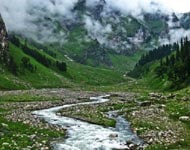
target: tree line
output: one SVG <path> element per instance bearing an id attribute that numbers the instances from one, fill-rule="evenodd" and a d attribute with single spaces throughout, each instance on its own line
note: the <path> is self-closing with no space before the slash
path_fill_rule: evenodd
<path id="1" fill-rule="evenodd" d="M 160 64 L 155 70 L 158 77 L 162 77 L 166 76 L 168 80 L 172 81 L 173 85 L 175 86 L 184 82 L 189 79 L 190 75 L 190 42 L 187 37 L 183 39 L 181 39 L 180 46 L 178 43 L 177 49 L 172 54 L 167 56 L 163 59 L 160 59 Z"/>
<path id="2" fill-rule="evenodd" d="M 139 77 L 143 75 L 145 73 L 149 71 L 149 66 L 146 66 L 150 63 L 165 57 L 166 56 L 170 55 L 174 49 L 178 48 L 178 44 L 176 43 L 172 44 L 174 45 L 168 44 L 164 45 L 154 49 L 148 52 L 145 53 L 147 54 L 143 54 L 139 61 L 136 64 L 134 69 L 130 72 L 127 74 L 133 77 Z"/>
<path id="3" fill-rule="evenodd" d="M 67 68 L 67 66 L 65 62 L 61 61 L 56 61 L 47 57 L 47 56 L 43 54 L 38 50 L 35 49 L 28 46 L 27 40 L 23 43 L 20 42 L 19 37 L 18 39 L 15 35 L 11 35 L 13 36 L 10 36 L 10 41 L 16 46 L 22 49 L 23 52 L 28 55 L 32 57 L 37 61 L 43 65 L 49 68 L 55 69 L 64 72 L 66 72 Z M 32 64 L 29 57 L 23 57 L 21 60 L 21 62 L 18 66 L 15 62 L 13 57 L 11 55 L 10 62 L 10 63 L 8 67 L 11 72 L 15 74 L 17 74 L 22 71 L 27 70 L 31 72 L 35 72 L 37 70 L 37 66 Z"/>

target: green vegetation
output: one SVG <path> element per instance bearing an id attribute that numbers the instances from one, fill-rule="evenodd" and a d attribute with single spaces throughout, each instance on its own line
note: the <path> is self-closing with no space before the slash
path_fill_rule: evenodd
<path id="1" fill-rule="evenodd" d="M 69 76 L 68 76 L 73 82 L 80 83 L 81 86 L 84 85 L 88 86 L 89 85 L 97 86 L 102 85 L 110 85 L 110 86 L 116 83 L 119 83 L 125 81 L 122 76 L 122 75 L 117 72 L 114 71 L 109 69 L 104 69 L 96 68 L 75 63 L 71 63 L 69 64 L 68 65 L 68 70 L 67 72 Z"/>
<path id="2" fill-rule="evenodd" d="M 136 19 L 132 17 L 128 18 L 129 17 L 125 17 L 121 19 L 123 19 L 123 26 L 127 31 L 127 36 L 130 36 L 128 37 L 133 36 L 135 35 L 133 34 L 136 34 L 140 27 L 140 25 L 138 21 Z"/>
<path id="3" fill-rule="evenodd" d="M 172 82 L 171 88 L 178 88 L 178 89 L 186 86 L 190 84 L 189 83 L 190 79 L 189 80 L 190 72 L 190 52 L 189 50 L 190 46 L 190 42 L 188 39 L 188 38 L 183 39 L 185 40 L 181 39 L 181 44 L 177 46 L 175 53 L 166 57 L 165 61 L 161 60 L 160 65 L 156 68 L 156 72 L 159 77 L 161 78 L 165 76 L 166 76 L 167 79 Z"/>
<path id="4" fill-rule="evenodd" d="M 154 35 L 159 34 L 165 31 L 167 27 L 167 25 L 165 21 L 166 18 L 164 18 L 165 16 L 160 15 L 162 14 L 153 14 L 147 13 L 146 15 L 145 13 L 144 20 L 144 21 L 147 26 L 151 31 Z"/>
<path id="5" fill-rule="evenodd" d="M 61 136 L 63 137 L 64 135 L 64 133 L 53 130 L 43 129 L 32 127 L 19 122 L 14 122 L 8 121 L 1 116 L 0 119 L 0 142 L 1 148 L 2 150 L 11 149 L 20 149 L 32 147 L 34 149 L 38 149 L 43 146 L 49 147 L 49 141 L 55 138 L 57 138 Z M 4 110 L 0 110 L 1 115 L 3 112 L 4 114 Z"/>
<path id="6" fill-rule="evenodd" d="M 57 73 L 41 64 L 42 63 L 37 62 L 34 58 L 23 53 L 22 49 L 21 49 L 10 43 L 10 54 L 14 56 L 15 60 L 15 63 L 19 66 L 20 63 L 23 57 L 27 57 L 29 58 L 32 65 L 36 66 L 36 70 L 34 73 L 30 72 L 27 72 L 27 71 L 21 74 L 19 74 L 18 73 L 17 78 L 19 78 L 20 82 L 24 81 L 24 83 L 23 83 L 26 87 L 34 87 L 38 88 L 43 87 L 62 87 L 67 86 L 68 82 L 68 81 L 63 78 L 65 77 L 63 77 Z"/>
<path id="7" fill-rule="evenodd" d="M 88 37 L 87 31 L 82 24 L 73 24 L 69 27 L 65 26 L 60 23 L 55 21 L 56 27 L 55 32 L 63 31 L 67 36 L 65 43 L 41 44 L 30 41 L 24 40 L 15 36 L 11 37 L 9 44 L 9 51 L 0 58 L 0 90 L 10 90 L 39 88 L 71 88 L 79 90 L 86 90 L 112 92 L 118 91 L 123 92 L 129 91 L 137 94 L 134 100 L 124 101 L 126 99 L 112 98 L 111 103 L 95 106 L 82 106 L 80 108 L 74 108 L 62 110 L 63 115 L 76 118 L 107 127 L 115 127 L 116 120 L 109 118 L 104 113 L 113 110 L 119 110 L 119 114 L 127 114 L 126 116 L 132 123 L 132 127 L 136 128 L 139 135 L 145 135 L 149 132 L 156 132 L 165 131 L 169 129 L 178 131 L 178 127 L 180 132 L 177 134 L 178 138 L 173 144 L 167 144 L 163 142 L 154 144 L 147 147 L 147 150 L 178 149 L 188 149 L 190 146 L 189 142 L 190 140 L 190 120 L 182 121 L 178 118 L 182 116 L 190 116 L 190 105 L 188 97 L 189 92 L 189 88 L 174 92 L 175 97 L 162 99 L 159 95 L 155 100 L 148 96 L 150 92 L 154 91 L 165 92 L 161 96 L 167 95 L 169 91 L 187 87 L 190 82 L 190 42 L 187 38 L 181 41 L 181 44 L 176 43 L 172 45 L 164 45 L 145 54 L 144 48 L 146 44 L 152 46 L 151 41 L 158 44 L 158 38 L 161 33 L 166 31 L 167 26 L 162 16 L 152 16 L 146 15 L 144 21 L 140 21 L 132 17 L 121 17 L 121 26 L 110 21 L 111 26 L 113 23 L 113 33 L 109 33 L 109 39 L 114 41 L 121 40 L 129 42 L 128 37 L 133 37 L 137 32 L 142 30 L 146 34 L 151 36 L 143 38 L 149 42 L 142 44 L 141 50 L 130 56 L 126 56 L 116 50 L 110 50 L 96 40 Z M 46 129 L 32 127 L 19 122 L 8 121 L 4 116 L 10 113 L 14 108 L 6 108 L 0 107 L 0 143 L 2 149 L 9 149 L 13 147 L 18 147 L 17 149 L 26 148 L 35 144 L 31 134 L 35 133 L 35 142 L 42 143 L 46 146 L 51 139 L 65 135 L 63 133 Z M 61 98 L 57 96 L 48 96 L 28 94 L 21 94 L 19 95 L 4 95 L 0 96 L 0 106 L 5 104 L 22 102 L 55 101 Z M 140 102 L 149 102 L 153 105 L 145 107 L 140 106 Z M 85 10 L 82 8 L 75 8 L 79 9 L 80 17 L 82 17 Z M 138 111 L 140 116 L 133 117 Z M 129 73 L 128 72 L 135 66 L 134 70 Z M 38 146 L 34 146 L 33 149 L 38 149 Z M 130 77 L 136 77 L 139 79 L 134 79 Z M 131 76 L 127 77 L 126 73 Z"/>
<path id="8" fill-rule="evenodd" d="M 109 56 L 113 65 L 114 70 L 118 71 L 122 73 L 126 73 L 128 71 L 132 70 L 134 67 L 136 63 L 140 58 L 144 52 L 143 50 L 141 51 L 139 51 L 134 54 L 133 54 L 129 56 L 119 55 L 113 54 L 109 54 Z"/>
<path id="9" fill-rule="evenodd" d="M 52 100 L 56 101 L 54 100 L 59 100 L 58 98 L 54 97 L 50 97 L 38 95 L 28 94 L 21 94 L 19 95 L 11 95 L 1 96 L 0 99 L 1 104 L 3 102 L 28 102 L 41 101 L 45 101 L 49 100 L 48 101 Z"/>
<path id="10" fill-rule="evenodd" d="M 81 86 L 86 85 L 91 85 L 95 86 L 102 85 L 109 85 L 125 81 L 120 73 L 111 69 L 97 68 L 86 66 L 64 59 L 67 64 L 67 71 L 65 72 L 61 71 L 64 64 L 60 63 L 54 58 L 41 51 L 40 50 L 38 54 L 42 56 L 52 63 L 49 65 L 42 63 L 36 59 L 33 52 L 35 48 L 28 44 L 28 49 L 32 49 L 32 55 L 29 53 L 24 53 L 22 48 L 18 47 L 11 43 L 9 45 L 9 51 L 11 56 L 14 56 L 11 67 L 11 73 L 5 68 L 3 67 L 4 72 L 1 73 L 0 78 L 1 82 L 0 89 L 26 89 L 34 87 L 39 88 L 46 87 L 44 88 L 63 87 L 69 87 L 78 86 L 75 84 L 80 84 Z M 55 68 L 57 65 L 58 69 Z M 50 65 L 53 64 L 53 66 Z"/>
<path id="11" fill-rule="evenodd" d="M 150 87 L 160 88 L 169 90 L 173 90 L 183 88 L 189 85 L 190 80 L 189 77 L 189 67 L 190 62 L 189 55 L 190 55 L 189 51 L 190 43 L 187 38 L 181 40 L 181 44 L 175 43 L 172 45 L 164 45 L 147 53 L 146 55 L 142 55 L 141 59 L 139 61 L 136 65 L 134 69 L 128 75 L 133 76 L 131 77 L 143 78 L 143 80 L 147 80 L 149 85 L 151 85 Z M 153 83 L 154 84 L 150 84 L 151 79 Z"/>

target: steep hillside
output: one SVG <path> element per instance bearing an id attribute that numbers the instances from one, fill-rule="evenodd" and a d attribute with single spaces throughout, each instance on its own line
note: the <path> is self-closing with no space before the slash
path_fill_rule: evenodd
<path id="1" fill-rule="evenodd" d="M 8 41 L 8 36 L 2 18 L 0 19 L 1 35 L 0 33 L 1 52 L 1 58 L 0 65 L 1 70 L 0 79 L 0 89 L 17 89 L 40 88 L 67 87 L 76 87 L 86 85 L 86 86 L 91 85 L 95 86 L 103 84 L 104 85 L 110 85 L 115 83 L 119 83 L 124 81 L 122 75 L 113 70 L 107 69 L 95 68 L 83 65 L 77 63 L 72 61 L 68 56 L 61 57 L 61 61 L 59 54 L 54 53 L 47 48 L 34 42 L 33 41 L 33 45 L 30 44 L 25 40 L 14 35 L 10 35 Z"/>
<path id="2" fill-rule="evenodd" d="M 156 11 L 151 12 L 145 10 L 139 15 L 133 15 L 129 13 L 124 13 L 118 10 L 109 7 L 108 2 L 104 0 L 98 0 L 93 2 L 93 6 L 89 1 L 83 0 L 78 0 L 71 9 L 70 13 L 65 12 L 65 14 L 59 11 L 49 11 L 49 8 L 44 6 L 46 4 L 39 5 L 31 3 L 29 9 L 28 7 L 27 12 L 31 17 L 27 23 L 30 25 L 25 32 L 21 32 L 17 31 L 16 33 L 29 39 L 27 41 L 34 41 L 46 46 L 52 51 L 59 53 L 59 57 L 62 59 L 65 55 L 78 63 L 85 64 L 92 66 L 104 66 L 113 67 L 123 72 L 128 70 L 132 69 L 131 65 L 126 65 L 126 70 L 122 68 L 118 69 L 118 63 L 127 64 L 130 62 L 130 57 L 124 58 L 122 56 L 132 56 L 137 52 L 150 50 L 162 44 L 175 42 L 182 36 L 187 35 L 189 27 L 188 26 L 189 23 L 188 14 L 181 15 L 173 13 L 174 14 L 167 14 L 160 9 L 159 6 L 154 5 Z M 57 8 L 58 2 L 52 0 L 48 2 L 52 8 Z M 119 62 L 112 60 L 116 55 L 119 61 Z M 31 25 L 31 30 L 29 29 Z"/>
<path id="3" fill-rule="evenodd" d="M 157 86 L 157 88 L 164 89 L 168 88 L 167 89 L 171 90 L 184 88 L 189 86 L 190 80 L 189 76 L 190 74 L 190 50 L 190 42 L 187 37 L 183 39 L 181 39 L 180 45 L 179 43 L 175 43 L 171 45 L 164 45 L 147 53 L 146 55 L 143 55 L 133 70 L 129 73 L 127 74 L 133 77 L 141 78 L 145 80 L 148 79 L 148 83 L 152 82 L 151 86 Z"/>
<path id="4" fill-rule="evenodd" d="M 7 65 L 9 61 L 8 42 L 8 36 L 5 26 L 4 22 L 0 14 L 0 62 L 5 65 Z"/>

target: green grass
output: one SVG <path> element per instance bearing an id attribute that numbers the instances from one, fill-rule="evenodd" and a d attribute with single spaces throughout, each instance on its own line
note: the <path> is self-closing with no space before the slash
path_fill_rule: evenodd
<path id="1" fill-rule="evenodd" d="M 16 63 L 19 65 L 21 61 L 22 57 L 29 57 L 32 64 L 36 66 L 37 67 L 37 71 L 33 73 L 27 71 L 22 74 L 19 74 L 18 77 L 20 79 L 26 83 L 27 83 L 29 87 L 33 87 L 37 88 L 46 87 L 46 88 L 51 87 L 67 87 L 69 83 L 65 78 L 54 71 L 46 67 L 39 63 L 33 58 L 23 53 L 21 49 L 17 47 L 12 44 L 10 44 L 10 52 L 12 56 L 14 56 Z"/>
<path id="2" fill-rule="evenodd" d="M 129 18 L 123 18 L 123 21 L 124 27 L 127 31 L 127 36 L 134 36 L 134 35 L 138 30 L 140 27 L 140 25 L 135 18 L 131 18 L 131 22 L 129 24 L 128 19 Z"/>
<path id="3" fill-rule="evenodd" d="M 0 89 L 5 90 L 15 90 L 21 88 L 21 89 L 25 89 L 27 88 L 27 84 L 23 81 L 22 81 L 18 78 L 9 73 L 10 72 L 5 71 L 5 72 L 0 74 Z"/>
<path id="4" fill-rule="evenodd" d="M 180 102 L 180 103 L 176 101 L 177 102 L 172 102 L 167 104 L 167 110 L 170 114 L 170 115 L 173 119 L 177 119 L 178 120 L 180 116 L 190 116 L 190 103 L 186 102 Z"/>
<path id="5" fill-rule="evenodd" d="M 147 25 L 153 32 L 159 34 L 157 33 L 163 32 L 166 27 L 165 28 L 166 25 L 164 24 L 166 23 L 160 20 L 146 20 L 146 23 Z"/>
<path id="6" fill-rule="evenodd" d="M 67 74 L 68 76 L 72 81 L 77 83 L 81 85 L 90 85 L 94 86 L 107 85 L 112 85 L 117 83 L 124 82 L 125 81 L 121 74 L 113 70 L 109 69 L 96 68 L 79 64 L 75 63 L 70 63 L 68 66 L 68 70 Z"/>
<path id="7" fill-rule="evenodd" d="M 128 56 L 121 55 L 111 54 L 109 56 L 113 64 L 114 69 L 122 73 L 125 73 L 133 69 L 136 63 L 137 61 L 138 63 L 138 61 L 144 52 L 144 51 L 141 50 L 132 55 Z"/>
<path id="8" fill-rule="evenodd" d="M 64 135 L 64 133 L 52 130 L 36 128 L 24 124 L 19 122 L 11 122 L 6 120 L 2 117 L 0 117 L 0 123 L 1 121 L 0 128 L 0 146 L 2 150 L 12 149 L 14 150 L 19 149 L 26 148 L 29 146 L 33 146 L 36 142 L 41 143 L 44 141 L 44 145 L 48 146 L 48 142 L 54 138 L 63 137 Z M 32 137 L 31 136 L 35 134 L 36 135 L 35 140 L 30 138 Z M 41 147 L 35 147 L 32 149 L 37 149 Z M 3 143 L 9 143 L 8 145 L 4 144 L 3 146 Z M 2 123 L 5 124 L 7 125 L 5 126 L 3 126 Z"/>
<path id="9" fill-rule="evenodd" d="M 14 58 L 16 64 L 19 66 L 23 57 L 27 57 L 31 59 L 30 60 L 31 64 L 37 67 L 37 68 L 36 72 L 30 72 L 26 70 L 22 73 L 20 73 L 16 76 L 12 75 L 12 74 L 5 70 L 5 72 L 0 74 L 0 79 L 1 83 L 0 85 L 0 89 L 7 89 L 11 90 L 18 89 L 41 88 L 48 88 L 75 87 L 82 87 L 95 86 L 106 85 L 104 86 L 125 82 L 125 80 L 122 75 L 122 74 L 117 71 L 117 70 L 101 67 L 97 68 L 79 64 L 74 62 L 66 61 L 67 65 L 67 72 L 65 73 L 57 72 L 52 68 L 48 68 L 44 66 L 38 62 L 33 58 L 25 54 L 24 54 L 22 50 L 11 43 L 10 44 L 9 48 L 11 54 Z M 49 58 L 52 59 L 54 62 L 53 58 Z"/>
<path id="10" fill-rule="evenodd" d="M 81 55 L 91 44 L 91 42 L 86 42 L 85 40 L 81 40 L 87 35 L 87 31 L 82 27 L 81 26 L 77 27 L 70 31 L 69 35 L 68 40 L 64 45 L 64 53 L 66 53 L 72 56 L 76 55 L 81 56 Z"/>
<path id="11" fill-rule="evenodd" d="M 43 101 L 58 100 L 58 98 L 54 97 L 50 97 L 38 95 L 28 94 L 21 94 L 19 95 L 11 95 L 1 96 L 0 98 L 0 102 L 28 102 Z"/>

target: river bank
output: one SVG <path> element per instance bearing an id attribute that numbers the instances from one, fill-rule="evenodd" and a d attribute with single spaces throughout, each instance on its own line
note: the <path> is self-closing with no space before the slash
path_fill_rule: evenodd
<path id="1" fill-rule="evenodd" d="M 98 92 L 73 91 L 66 89 L 43 89 L 41 90 L 17 91 L 4 91 L 0 92 L 1 97 L 0 108 L 1 116 L 4 116 L 1 125 L 4 130 L 0 130 L 0 137 L 4 137 L 4 132 L 7 131 L 6 123 L 9 127 L 18 122 L 22 125 L 28 125 L 27 128 L 33 127 L 35 128 L 51 130 L 55 133 L 59 132 L 64 134 L 58 135 L 57 133 L 57 137 L 61 136 L 63 137 L 66 129 L 58 126 L 51 125 L 36 117 L 31 114 L 32 111 L 44 109 L 63 105 L 67 104 L 85 102 L 91 100 L 88 98 L 95 96 L 110 94 L 111 101 L 108 103 L 88 107 L 84 106 L 68 108 L 60 111 L 59 115 L 67 116 L 106 126 L 111 126 L 108 124 L 104 125 L 107 119 L 107 116 L 105 112 L 119 110 L 118 114 L 124 114 L 128 120 L 132 123 L 131 126 L 134 132 L 141 136 L 148 145 L 147 149 L 155 149 L 156 146 L 161 148 L 159 149 L 169 149 L 173 144 L 173 147 L 182 147 L 184 150 L 188 143 L 189 131 L 188 127 L 185 126 L 190 121 L 181 121 L 178 119 L 182 116 L 187 116 L 187 113 L 180 111 L 180 107 L 188 111 L 189 102 L 184 98 L 184 94 L 181 96 L 172 96 L 169 94 L 161 98 L 149 96 L 143 97 L 137 93 L 117 92 L 110 92 L 106 93 Z M 36 144 L 36 138 L 31 138 L 40 136 L 39 134 L 34 132 L 34 136 L 31 132 L 27 137 L 32 140 L 27 144 L 30 146 L 36 147 L 36 145 L 42 149 L 50 149 L 50 142 L 51 136 L 43 133 L 46 138 L 45 140 L 41 140 Z M 0 143 L 2 147 L 6 147 L 7 143 L 14 147 L 11 141 L 7 142 L 1 138 Z"/>

